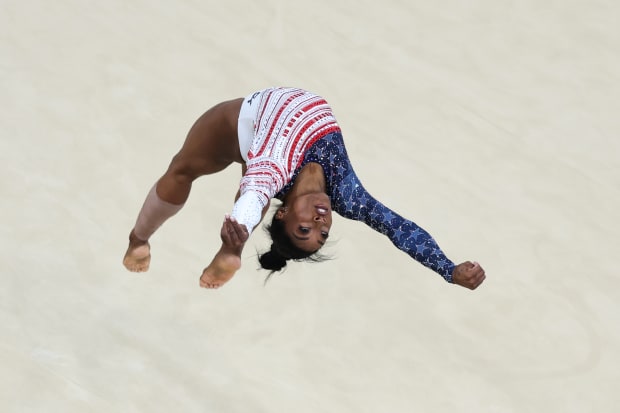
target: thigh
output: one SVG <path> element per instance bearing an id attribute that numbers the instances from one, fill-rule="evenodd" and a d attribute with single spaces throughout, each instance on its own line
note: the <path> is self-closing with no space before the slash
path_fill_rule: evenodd
<path id="1" fill-rule="evenodd" d="M 241 105 L 243 99 L 236 99 L 218 104 L 199 117 L 190 130 L 182 147 L 172 160 L 171 167 L 181 173 L 195 177 L 202 175 L 211 174 L 222 170 L 234 162 L 243 163 L 239 148 L 237 129 L 237 122 Z"/>

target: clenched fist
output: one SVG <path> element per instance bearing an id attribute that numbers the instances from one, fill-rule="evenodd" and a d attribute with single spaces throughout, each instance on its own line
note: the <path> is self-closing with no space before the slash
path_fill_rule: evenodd
<path id="1" fill-rule="evenodd" d="M 467 261 L 456 266 L 452 275 L 453 283 L 473 290 L 477 288 L 486 278 L 484 269 L 478 264 L 480 263 Z"/>

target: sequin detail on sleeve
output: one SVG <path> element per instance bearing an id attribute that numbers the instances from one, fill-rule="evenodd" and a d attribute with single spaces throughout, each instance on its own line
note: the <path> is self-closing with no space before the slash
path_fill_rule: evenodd
<path id="1" fill-rule="evenodd" d="M 417 261 L 441 275 L 447 282 L 452 282 L 452 273 L 455 267 L 454 263 L 448 259 L 430 234 L 413 222 L 404 218 L 384 205 L 367 192 L 356 175 L 348 158 L 341 133 L 332 133 L 315 143 L 307 153 L 303 163 L 316 162 L 322 165 L 325 174 L 333 210 L 345 218 L 364 222 L 373 229 L 387 236 L 395 246 L 406 253 Z"/>
<path id="2" fill-rule="evenodd" d="M 258 224 L 260 222 L 264 206 L 260 197 L 256 192 L 249 191 L 244 194 L 235 202 L 231 215 L 233 217 L 241 224 L 245 225 L 249 235 L 253 230 Z"/>

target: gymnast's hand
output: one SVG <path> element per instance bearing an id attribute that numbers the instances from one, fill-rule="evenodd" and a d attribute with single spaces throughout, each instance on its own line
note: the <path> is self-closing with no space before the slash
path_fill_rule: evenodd
<path id="1" fill-rule="evenodd" d="M 483 270 L 479 263 L 467 261 L 456 266 L 452 275 L 453 283 L 474 290 L 486 279 L 484 268 Z"/>
<path id="2" fill-rule="evenodd" d="M 220 234 L 222 242 L 222 246 L 213 259 L 207 268 L 204 269 L 200 279 L 200 286 L 204 288 L 213 289 L 219 288 L 232 278 L 236 272 L 241 266 L 241 254 L 243 247 L 249 236 L 248 230 L 245 225 L 241 224 L 233 217 L 226 215 Z"/>
<path id="3" fill-rule="evenodd" d="M 233 216 L 226 215 L 220 234 L 221 239 L 223 244 L 222 247 L 240 254 L 246 241 L 249 239 L 249 233 L 245 225 L 239 223 Z"/>

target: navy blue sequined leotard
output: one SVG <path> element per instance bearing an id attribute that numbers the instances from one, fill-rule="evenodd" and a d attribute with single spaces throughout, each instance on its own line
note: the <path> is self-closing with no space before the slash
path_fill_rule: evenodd
<path id="1" fill-rule="evenodd" d="M 300 166 L 296 168 L 293 177 L 275 197 L 281 200 L 290 189 L 303 166 L 310 162 L 315 162 L 322 166 L 326 180 L 327 192 L 330 197 L 333 211 L 346 218 L 364 222 L 373 229 L 387 236 L 395 246 L 406 253 L 417 261 L 441 275 L 447 282 L 452 282 L 452 275 L 455 265 L 452 261 L 448 259 L 430 234 L 413 222 L 402 217 L 384 205 L 367 192 L 356 175 L 349 160 L 341 132 L 335 132 L 322 137 L 307 150 Z"/>

